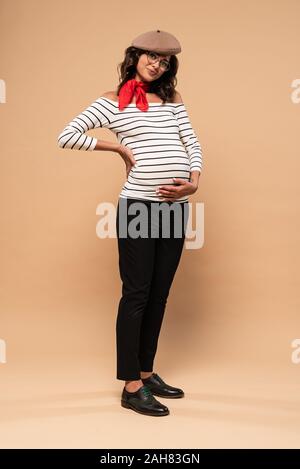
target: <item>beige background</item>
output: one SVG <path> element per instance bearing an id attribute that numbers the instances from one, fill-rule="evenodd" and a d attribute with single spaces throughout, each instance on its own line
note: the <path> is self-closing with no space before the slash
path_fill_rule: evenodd
<path id="1" fill-rule="evenodd" d="M 300 1 L 279 1 L 152 1 L 151 8 L 137 1 L 122 2 L 76 1 L 1 0 L 0 33 L 1 77 L 6 83 L 6 102 L 0 105 L 1 133 L 1 307 L 0 338 L 6 341 L 8 362 L 0 364 L 1 413 L 0 447 L 96 447 L 100 448 L 279 447 L 299 447 L 300 428 L 299 419 L 300 364 L 293 363 L 291 341 L 300 335 L 299 304 L 299 186 L 300 154 L 299 131 L 300 105 L 291 101 L 293 79 L 299 79 Z M 96 208 L 101 201 L 116 204 L 126 174 L 123 160 L 115 153 L 62 150 L 57 146 L 57 136 L 70 120 L 104 92 L 115 88 L 118 82 L 117 66 L 132 38 L 145 31 L 159 28 L 174 33 L 182 44 L 177 88 L 182 96 L 204 152 L 204 167 L 198 190 L 189 200 L 205 204 L 205 239 L 203 249 L 185 249 L 169 297 L 154 368 L 170 384 L 184 388 L 187 396 L 179 400 L 161 399 L 170 409 L 170 416 L 157 420 L 120 407 L 120 398 L 123 382 L 116 380 L 115 319 L 121 293 L 116 238 L 99 239 L 96 234 Z M 117 140 L 107 129 L 98 129 L 88 134 L 107 140 Z"/>

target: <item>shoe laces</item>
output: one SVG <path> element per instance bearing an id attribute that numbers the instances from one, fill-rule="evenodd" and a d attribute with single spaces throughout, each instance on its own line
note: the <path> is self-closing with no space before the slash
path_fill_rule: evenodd
<path id="1" fill-rule="evenodd" d="M 142 388 L 142 392 L 144 393 L 147 398 L 151 398 L 153 396 L 151 391 L 145 384 Z"/>

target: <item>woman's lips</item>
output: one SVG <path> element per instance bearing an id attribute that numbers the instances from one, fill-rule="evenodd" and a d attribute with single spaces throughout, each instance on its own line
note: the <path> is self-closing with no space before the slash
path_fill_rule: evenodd
<path id="1" fill-rule="evenodd" d="M 147 71 L 151 74 L 150 75 L 154 76 L 157 75 L 157 72 L 153 72 L 150 70 Z"/>

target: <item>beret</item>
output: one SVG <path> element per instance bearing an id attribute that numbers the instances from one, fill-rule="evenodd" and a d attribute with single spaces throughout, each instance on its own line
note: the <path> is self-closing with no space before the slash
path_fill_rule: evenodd
<path id="1" fill-rule="evenodd" d="M 164 55 L 175 55 L 181 52 L 181 46 L 178 40 L 175 36 L 168 32 L 156 29 L 158 30 L 153 31 L 149 31 L 141 34 L 132 40 L 131 46 L 144 50 L 152 51 Z"/>

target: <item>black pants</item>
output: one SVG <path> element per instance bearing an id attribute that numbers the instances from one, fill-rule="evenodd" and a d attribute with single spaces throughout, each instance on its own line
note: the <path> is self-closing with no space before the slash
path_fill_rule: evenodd
<path id="1" fill-rule="evenodd" d="M 167 300 L 172 282 L 179 263 L 183 247 L 189 210 L 188 202 L 154 201 L 146 201 L 139 199 L 127 198 L 119 198 L 117 209 L 116 226 L 118 240 L 119 262 L 119 269 L 122 282 L 122 296 L 119 303 L 116 325 L 117 363 L 117 379 L 124 380 L 140 380 L 140 371 L 153 371 L 153 363 L 157 348 L 158 340 Z M 134 225 L 140 230 L 147 220 L 148 229 L 138 236 L 130 232 L 128 225 L 142 213 L 143 215 L 142 222 Z M 162 205 L 169 207 L 169 215 L 163 218 L 163 213 L 158 210 Z M 137 211 L 133 214 L 128 213 L 130 207 L 135 201 L 139 203 Z M 121 232 L 124 227 L 128 229 L 128 233 Z M 169 226 L 169 233 L 162 230 Z M 170 208 L 176 206 L 175 212 Z M 139 211 L 142 203 L 143 211 Z"/>

